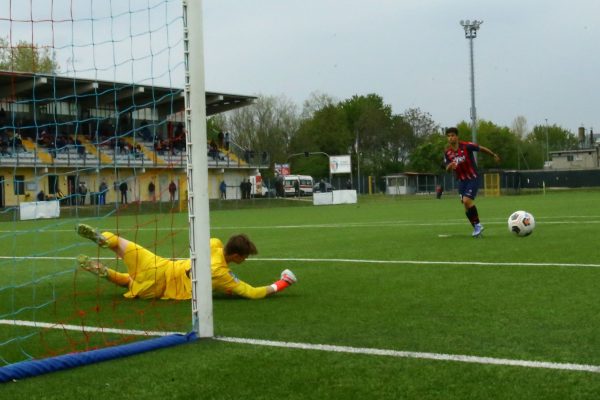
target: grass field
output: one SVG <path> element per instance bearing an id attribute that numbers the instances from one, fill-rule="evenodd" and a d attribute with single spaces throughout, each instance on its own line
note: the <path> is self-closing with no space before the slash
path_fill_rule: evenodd
<path id="1" fill-rule="evenodd" d="M 284 267 L 294 270 L 300 282 L 286 291 L 260 302 L 214 296 L 215 339 L 0 385 L 1 399 L 74 399 L 109 396 L 120 399 L 189 398 L 218 399 L 254 398 L 313 399 L 596 399 L 600 390 L 600 253 L 598 249 L 600 218 L 600 191 L 565 191 L 540 194 L 478 199 L 477 204 L 485 229 L 483 240 L 470 238 L 471 229 L 456 197 L 360 197 L 358 205 L 269 207 L 257 201 L 256 206 L 232 211 L 225 207 L 211 211 L 211 236 L 226 239 L 231 233 L 246 232 L 256 243 L 260 254 L 233 268 L 240 278 L 254 285 L 270 284 Z M 36 285 L 36 293 L 47 297 L 49 305 L 19 313 L 18 319 L 59 320 L 108 327 L 177 330 L 189 330 L 189 303 L 122 300 L 122 291 L 85 273 L 75 272 L 73 257 L 82 252 L 110 256 L 78 238 L 72 229 L 79 219 L 66 219 L 33 223 L 9 222 L 0 224 L 4 244 L 2 254 L 14 258 L 1 264 L 0 286 L 17 286 L 45 270 L 51 283 Z M 188 247 L 185 214 L 161 214 L 88 219 L 102 228 L 117 230 L 164 255 L 184 258 Z M 537 228 L 531 237 L 519 238 L 509 233 L 505 223 L 512 210 L 526 209 L 536 216 Z M 24 287 L 23 292 L 0 290 L 0 314 L 27 307 L 32 288 Z M 49 350 L 34 334 L 27 342 L 33 354 L 48 354 Z M 0 356 L 8 360 L 21 356 L 12 345 L 0 346 Z M 14 329 L 0 325 L 0 341 Z M 51 255 L 52 261 L 16 258 Z M 255 344 L 228 341 L 239 339 L 258 340 Z M 81 310 L 104 310 L 81 317 Z M 110 343 L 112 338 L 100 337 L 97 344 Z"/>

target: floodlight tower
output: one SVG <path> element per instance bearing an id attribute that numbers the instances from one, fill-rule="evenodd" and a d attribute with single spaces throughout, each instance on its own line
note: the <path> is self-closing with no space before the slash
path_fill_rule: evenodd
<path id="1" fill-rule="evenodd" d="M 465 34 L 465 38 L 469 40 L 470 52 L 470 69 L 471 91 L 471 108 L 470 113 L 471 119 L 472 141 L 476 143 L 477 141 L 477 119 L 475 103 L 475 89 L 474 66 L 474 52 L 473 41 L 477 36 L 477 32 L 483 22 L 484 21 L 472 20 L 474 21 L 466 20 L 461 20 L 460 25 L 464 28 Z"/>

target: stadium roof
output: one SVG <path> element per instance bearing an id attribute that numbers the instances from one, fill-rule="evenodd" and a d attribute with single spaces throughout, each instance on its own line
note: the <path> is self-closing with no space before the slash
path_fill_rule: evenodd
<path id="1" fill-rule="evenodd" d="M 184 93 L 182 88 L 175 88 L 147 85 L 139 83 L 126 83 L 31 73 L 4 71 L 0 71 L 0 99 L 8 102 L 29 99 L 39 105 L 56 101 L 62 101 L 72 103 L 76 101 L 83 108 L 90 108 L 95 107 L 116 109 L 122 111 L 132 110 L 148 107 L 158 107 L 160 112 L 164 114 L 170 114 L 184 111 Z M 206 92 L 206 114 L 209 116 L 249 105 L 253 103 L 257 97 L 213 92 Z"/>

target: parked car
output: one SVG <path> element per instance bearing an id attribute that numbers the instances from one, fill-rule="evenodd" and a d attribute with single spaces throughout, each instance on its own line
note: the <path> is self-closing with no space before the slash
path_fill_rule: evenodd
<path id="1" fill-rule="evenodd" d="M 325 187 L 325 192 L 330 192 L 336 189 L 328 182 L 323 182 Z M 313 186 L 313 193 L 322 192 L 321 187 L 321 183 L 319 182 Z"/>
<path id="2" fill-rule="evenodd" d="M 262 196 L 264 197 L 275 198 L 276 196 L 276 192 L 274 188 L 272 188 L 268 187 L 263 181 L 262 188 Z"/>

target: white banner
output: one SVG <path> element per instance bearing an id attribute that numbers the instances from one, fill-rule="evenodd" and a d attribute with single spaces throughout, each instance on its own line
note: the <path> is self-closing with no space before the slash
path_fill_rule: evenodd
<path id="1" fill-rule="evenodd" d="M 60 216 L 60 208 L 59 201 L 44 201 L 40 202 L 32 202 L 20 203 L 20 219 L 25 220 L 45 218 L 56 218 Z"/>
<path id="2" fill-rule="evenodd" d="M 345 173 L 351 173 L 351 155 L 343 155 L 341 156 L 330 156 L 330 174 Z"/>

